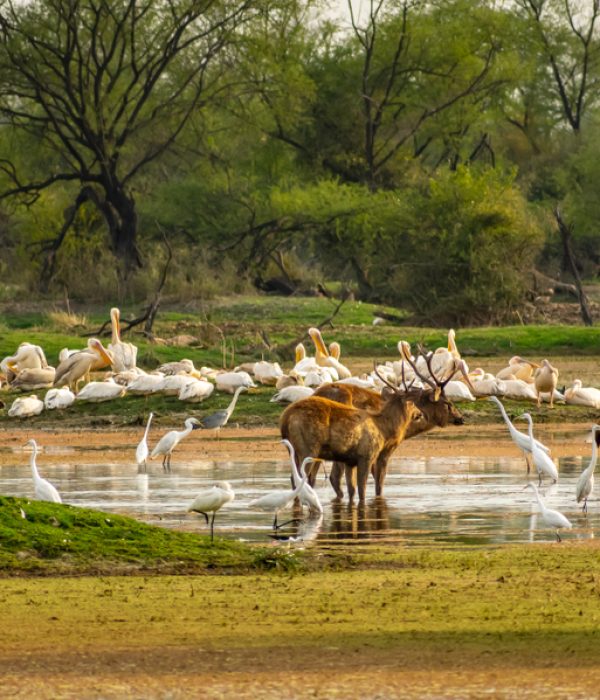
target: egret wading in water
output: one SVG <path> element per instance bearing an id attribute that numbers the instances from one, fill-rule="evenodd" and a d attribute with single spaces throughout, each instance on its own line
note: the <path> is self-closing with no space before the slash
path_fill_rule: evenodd
<path id="1" fill-rule="evenodd" d="M 510 436 L 515 444 L 523 453 L 525 457 L 527 466 L 527 473 L 530 473 L 530 464 L 528 456 L 531 454 L 531 443 L 528 435 L 517 430 L 509 418 L 501 401 L 495 396 L 490 396 L 487 400 L 494 402 L 499 408 L 503 418 L 509 430 Z M 549 449 L 539 441 L 535 441 L 536 445 L 545 453 L 549 453 Z"/>
<path id="2" fill-rule="evenodd" d="M 40 500 L 58 503 L 62 503 L 61 497 L 56 488 L 48 481 L 40 476 L 37 469 L 36 460 L 38 452 L 38 447 L 36 441 L 32 439 L 27 442 L 26 446 L 31 446 L 33 451 L 31 455 L 30 462 L 32 473 L 34 487 L 35 499 Z"/>
<path id="3" fill-rule="evenodd" d="M 288 520 L 278 526 L 277 521 L 279 512 L 288 506 L 299 495 L 307 481 L 308 476 L 305 470 L 306 465 L 310 462 L 315 461 L 313 457 L 306 457 L 302 463 L 300 470 L 304 475 L 295 488 L 291 490 L 280 490 L 274 491 L 251 502 L 248 507 L 264 511 L 274 511 L 273 529 L 275 530 L 291 522 L 297 522 L 297 519 Z M 292 466 L 293 472 L 297 471 L 294 463 Z"/>
<path id="4" fill-rule="evenodd" d="M 306 505 L 311 512 L 323 513 L 323 507 L 316 492 L 310 484 L 306 482 L 298 497 L 302 505 Z M 287 448 L 290 456 L 292 471 L 292 485 L 294 488 L 297 484 L 298 478 L 303 479 L 305 475 L 303 469 L 303 465 L 301 465 L 299 474 L 294 475 L 296 468 L 295 451 L 292 444 L 289 440 L 285 439 L 281 441 Z"/>
<path id="5" fill-rule="evenodd" d="M 596 441 L 596 437 L 600 430 L 600 425 L 594 424 L 592 428 L 592 454 L 590 463 L 587 468 L 583 471 L 578 480 L 576 487 L 576 497 L 577 503 L 584 501 L 582 511 L 587 514 L 587 501 L 592 492 L 594 484 L 594 472 L 597 461 L 598 446 Z"/>
<path id="6" fill-rule="evenodd" d="M 562 541 L 559 533 L 559 529 L 566 528 L 568 529 L 573 528 L 571 522 L 560 512 L 546 507 L 536 485 L 532 483 L 528 483 L 524 488 L 532 488 L 536 495 L 542 518 L 546 524 L 555 529 L 557 539 L 558 543 Z"/>
<path id="7" fill-rule="evenodd" d="M 167 433 L 162 437 L 154 448 L 150 456 L 150 460 L 160 455 L 164 455 L 162 464 L 165 471 L 170 471 L 171 459 L 172 452 L 182 439 L 186 437 L 196 428 L 200 426 L 199 420 L 193 418 L 187 418 L 184 423 L 186 427 L 181 431 L 172 430 Z"/>
<path id="8" fill-rule="evenodd" d="M 555 484 L 558 480 L 558 469 L 550 457 L 543 450 L 539 448 L 533 436 L 533 422 L 530 413 L 524 413 L 521 417 L 526 419 L 529 424 L 529 435 L 531 446 L 531 452 L 533 461 L 539 477 L 539 486 L 542 482 L 542 474 L 545 474 L 554 480 Z"/>
<path id="9" fill-rule="evenodd" d="M 146 427 L 143 436 L 136 449 L 136 461 L 139 467 L 142 467 L 146 468 L 147 461 L 149 454 L 149 450 L 147 440 L 151 422 L 153 418 L 153 414 L 152 411 L 149 415 Z"/>
<path id="10" fill-rule="evenodd" d="M 214 522 L 217 511 L 227 503 L 234 500 L 235 494 L 229 482 L 224 481 L 220 481 L 210 488 L 202 490 L 196 497 L 189 507 L 187 512 L 198 512 L 205 516 L 207 526 L 209 523 L 208 512 L 212 512 L 212 516 L 210 522 L 211 542 L 214 541 Z"/>
<path id="11" fill-rule="evenodd" d="M 216 432 L 216 436 L 218 437 L 220 429 L 226 425 L 229 419 L 232 414 L 240 394 L 242 392 L 248 389 L 244 386 L 239 386 L 235 391 L 233 398 L 229 405 L 226 409 L 220 410 L 214 413 L 199 419 L 199 426 L 203 429 L 214 429 Z"/>

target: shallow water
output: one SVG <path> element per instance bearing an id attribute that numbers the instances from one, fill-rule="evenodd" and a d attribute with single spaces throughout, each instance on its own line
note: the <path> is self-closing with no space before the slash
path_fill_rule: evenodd
<path id="1" fill-rule="evenodd" d="M 294 537 L 306 542 L 317 538 L 324 543 L 366 544 L 372 542 L 484 545 L 511 542 L 551 541 L 556 537 L 538 516 L 533 491 L 523 489 L 528 481 L 522 457 L 485 458 L 473 456 L 409 458 L 398 455 L 391 462 L 385 487 L 385 498 L 372 498 L 373 486 L 369 484 L 367 504 L 361 508 L 333 501 L 333 490 L 320 472 L 316 489 L 324 507 L 323 518 L 308 518 L 279 532 L 281 538 Z M 138 473 L 130 446 L 122 445 L 117 453 L 113 442 L 110 463 L 103 460 L 104 451 L 96 446 L 85 449 L 69 447 L 48 448 L 38 456 L 38 468 L 58 489 L 66 503 L 129 515 L 151 523 L 182 530 L 206 532 L 204 517 L 186 513 L 186 509 L 198 491 L 220 480 L 230 481 L 236 493 L 236 499 L 217 514 L 216 533 L 231 538 L 263 542 L 272 539 L 272 515 L 249 509 L 248 503 L 273 489 L 289 489 L 289 461 L 220 461 L 193 458 L 192 453 L 174 454 L 171 473 L 165 473 L 159 463 L 150 463 L 146 473 Z M 547 506 L 562 511 L 572 522 L 575 529 L 563 533 L 564 538 L 592 538 L 600 527 L 597 501 L 592 494 L 589 516 L 583 517 L 574 497 L 575 483 L 590 457 L 563 457 L 558 460 L 560 479 L 557 485 L 543 485 Z M 33 495 L 27 452 L 20 448 L 13 450 L 4 449 L 0 463 L 0 494 L 28 497 Z M 293 516 L 289 508 L 280 515 L 280 523 Z M 123 460 L 115 462 L 115 454 L 122 454 Z M 513 452 L 512 445 L 507 442 L 507 452 Z"/>

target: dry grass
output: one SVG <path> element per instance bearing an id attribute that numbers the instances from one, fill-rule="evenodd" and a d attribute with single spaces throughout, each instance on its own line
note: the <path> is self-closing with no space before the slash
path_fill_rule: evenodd
<path id="1" fill-rule="evenodd" d="M 76 329 L 85 328 L 88 323 L 87 315 L 79 314 L 67 311 L 55 310 L 46 313 L 47 318 L 55 329 L 61 331 L 73 331 Z"/>

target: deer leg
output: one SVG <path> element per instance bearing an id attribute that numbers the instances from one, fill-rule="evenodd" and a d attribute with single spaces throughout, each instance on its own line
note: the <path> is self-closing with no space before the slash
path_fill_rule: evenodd
<path id="1" fill-rule="evenodd" d="M 358 488 L 359 502 L 364 504 L 366 497 L 366 490 L 368 477 L 373 465 L 372 461 L 363 460 L 358 462 L 357 467 L 357 484 Z"/>
<path id="2" fill-rule="evenodd" d="M 343 463 L 333 462 L 329 477 L 330 482 L 336 494 L 336 497 L 341 500 L 344 496 L 341 484 L 342 475 L 344 466 Z"/>
<path id="3" fill-rule="evenodd" d="M 356 470 L 353 466 L 345 465 L 345 475 L 346 483 L 348 494 L 349 501 L 352 502 L 356 491 Z"/>
<path id="4" fill-rule="evenodd" d="M 387 460 L 379 462 L 377 462 L 374 467 L 375 486 L 376 492 L 376 496 L 381 496 L 383 492 L 383 487 L 387 473 Z"/>

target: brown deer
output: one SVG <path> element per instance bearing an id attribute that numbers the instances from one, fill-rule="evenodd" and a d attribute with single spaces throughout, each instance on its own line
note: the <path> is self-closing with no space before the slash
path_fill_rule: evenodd
<path id="1" fill-rule="evenodd" d="M 296 452 L 296 459 L 301 462 L 308 455 L 324 460 L 339 461 L 350 467 L 356 467 L 359 499 L 364 503 L 368 475 L 375 467 L 380 458 L 386 459 L 403 437 L 412 420 L 418 416 L 419 412 L 411 396 L 395 391 L 378 412 L 357 408 L 319 397 L 310 397 L 290 405 L 281 416 L 280 427 L 282 438 L 290 441 Z M 350 498 L 354 497 L 354 481 L 348 484 Z M 313 486 L 316 474 L 314 466 L 310 474 L 309 481 Z"/>

